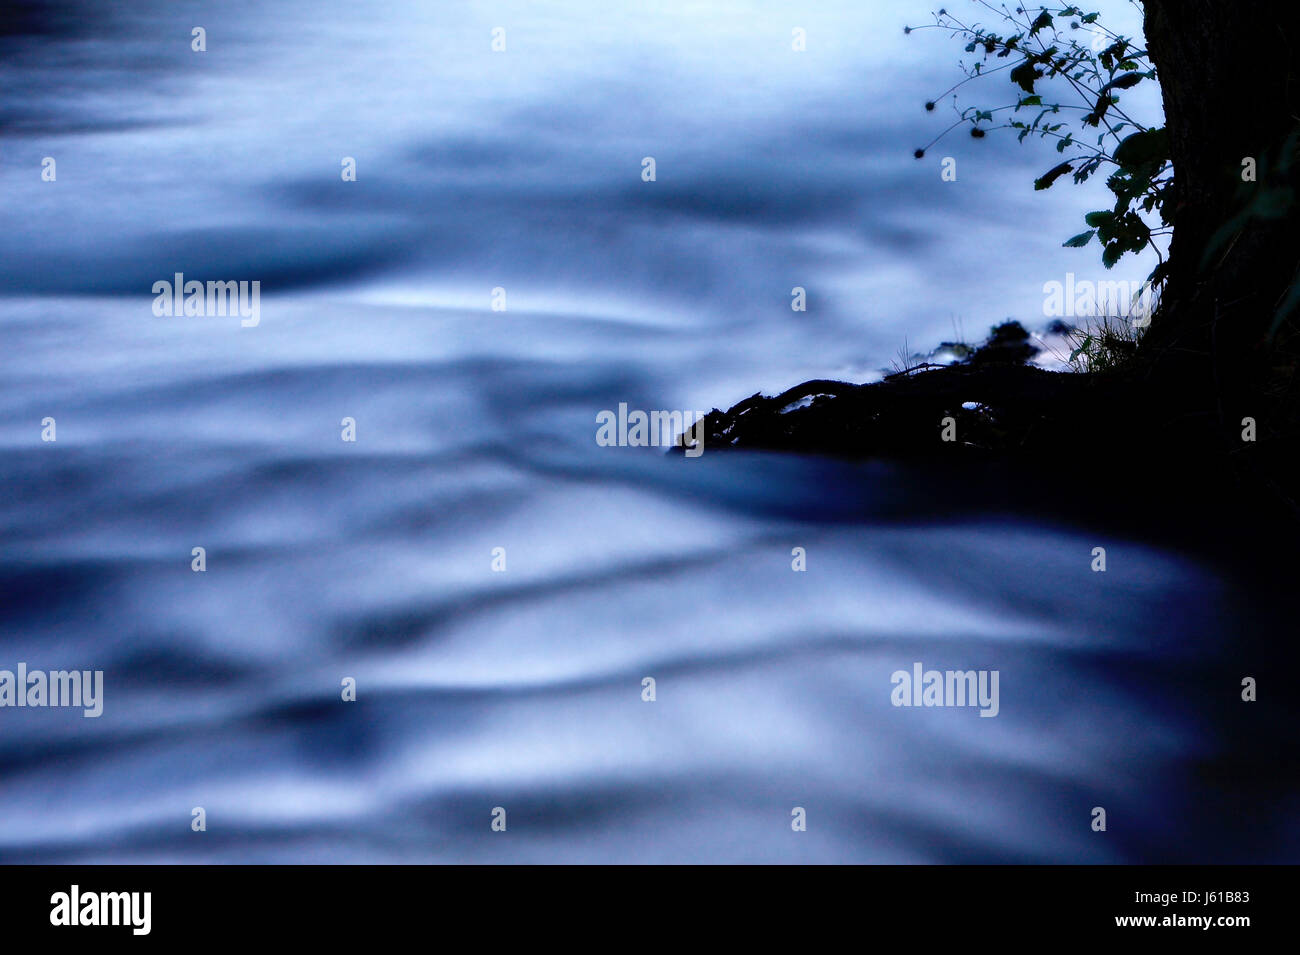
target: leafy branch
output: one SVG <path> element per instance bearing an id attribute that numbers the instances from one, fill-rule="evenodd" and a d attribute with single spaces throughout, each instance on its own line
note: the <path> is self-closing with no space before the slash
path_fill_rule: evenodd
<path id="1" fill-rule="evenodd" d="M 1165 128 L 1143 124 L 1128 113 L 1119 95 L 1157 77 L 1145 51 L 1131 40 L 1104 27 L 1098 13 L 1084 13 L 1079 6 L 1037 7 L 994 5 L 986 0 L 971 1 L 998 17 L 998 31 L 977 22 L 965 22 L 941 8 L 934 16 L 934 23 L 905 30 L 937 29 L 966 42 L 964 49 L 976 59 L 958 62 L 966 78 L 924 105 L 933 112 L 937 100 L 951 95 L 957 120 L 926 146 L 914 152 L 917 159 L 956 128 L 969 125 L 971 137 L 984 138 L 988 131 L 1005 129 L 1017 132 L 1018 142 L 1032 136 L 1053 142 L 1063 160 L 1033 181 L 1035 190 L 1045 190 L 1068 173 L 1077 185 L 1102 171 L 1115 201 L 1113 207 L 1086 214 L 1087 229 L 1064 242 L 1065 247 L 1084 247 L 1096 237 L 1102 248 L 1102 262 L 1109 270 L 1124 254 L 1151 248 L 1159 261 L 1147 280 L 1154 287 L 1165 279 L 1168 266 L 1156 240 L 1170 233 L 1170 216 L 1165 208 L 1172 195 L 1173 172 Z M 1016 89 L 1015 101 L 992 108 L 958 105 L 958 91 L 970 83 L 1003 71 Z"/>

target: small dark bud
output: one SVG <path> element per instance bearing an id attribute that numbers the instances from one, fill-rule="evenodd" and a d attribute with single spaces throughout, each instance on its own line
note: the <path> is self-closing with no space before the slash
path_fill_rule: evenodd
<path id="1" fill-rule="evenodd" d="M 927 101 L 925 104 L 925 109 L 928 111 L 933 111 L 935 108 L 935 103 L 932 101 Z"/>
<path id="2" fill-rule="evenodd" d="M 914 156 L 917 160 L 923 158 L 925 154 L 925 150 L 919 148 L 914 151 Z"/>
<path id="3" fill-rule="evenodd" d="M 985 138 L 985 131 L 977 127 L 972 127 L 971 134 L 972 138 Z"/>

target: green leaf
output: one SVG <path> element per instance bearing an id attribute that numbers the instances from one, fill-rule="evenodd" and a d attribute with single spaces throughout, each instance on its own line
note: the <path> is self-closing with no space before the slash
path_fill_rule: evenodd
<path id="1" fill-rule="evenodd" d="M 1163 161 L 1169 157 L 1169 149 L 1166 131 L 1163 127 L 1150 129 L 1135 133 L 1122 140 L 1114 150 L 1113 159 L 1123 167 L 1134 167 Z"/>
<path id="2" fill-rule="evenodd" d="M 1085 246 L 1091 239 L 1095 233 L 1095 230 L 1091 230 L 1077 235 L 1064 242 L 1062 247 L 1077 248 Z"/>
<path id="3" fill-rule="evenodd" d="M 1085 216 L 1085 221 L 1089 226 L 1098 227 L 1113 220 L 1114 216 L 1114 212 L 1109 210 L 1101 210 L 1088 213 Z"/>
<path id="4" fill-rule="evenodd" d="M 1034 181 L 1034 190 L 1040 191 L 1048 188 L 1061 176 L 1072 170 L 1072 161 L 1066 161 L 1054 167 L 1042 176 Z"/>
<path id="5" fill-rule="evenodd" d="M 1032 106 L 1042 106 L 1042 101 L 1041 96 L 1037 95 L 1023 97 L 1018 103 L 1016 108 Z"/>
<path id="6" fill-rule="evenodd" d="M 1043 75 L 1042 71 L 1037 69 L 1033 61 L 1027 59 L 1011 70 L 1010 77 L 1011 81 L 1019 85 L 1028 94 L 1034 94 L 1034 82 Z"/>
<path id="7" fill-rule="evenodd" d="M 1164 282 L 1167 277 L 1169 269 L 1167 260 L 1158 264 L 1150 273 L 1145 283 L 1151 287 L 1154 288 Z"/>
<path id="8" fill-rule="evenodd" d="M 1135 72 L 1130 72 L 1117 77 L 1106 84 L 1103 90 L 1114 89 L 1127 89 L 1136 85 L 1145 78 L 1143 74 Z"/>

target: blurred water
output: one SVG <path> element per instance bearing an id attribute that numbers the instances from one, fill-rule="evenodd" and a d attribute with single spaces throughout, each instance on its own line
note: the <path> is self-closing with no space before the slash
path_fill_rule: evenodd
<path id="1" fill-rule="evenodd" d="M 1022 188 L 1042 162 L 998 143 L 961 156 L 964 189 L 946 189 L 909 155 L 935 128 L 917 105 L 950 81 L 953 49 L 903 40 L 901 24 L 926 12 L 838 2 L 796 11 L 778 3 L 640 3 L 619 10 L 569 3 L 221 4 L 13 5 L 1 40 L 0 365 L 0 667 L 104 669 L 104 716 L 54 709 L 0 709 L 0 859 L 7 861 L 1295 861 L 1295 759 L 1278 702 L 1239 703 L 1238 680 L 1276 665 L 1279 608 L 1205 560 L 1100 530 L 990 512 L 962 485 L 889 467 L 763 456 L 667 458 L 656 449 L 596 447 L 595 414 L 604 408 L 705 409 L 811 377 L 869 377 L 898 350 L 1039 309 L 1042 282 L 1081 263 L 1019 222 L 1030 207 L 1049 236 L 1069 235 L 1080 205 L 1042 206 Z M 1001 713 L 892 707 L 890 673 L 925 667 L 1000 671 Z M 177 272 L 199 279 L 262 281 L 262 319 L 154 317 L 150 285 Z M 809 312 L 789 310 L 791 286 L 809 288 Z M 809 52 L 789 52 L 792 26 L 808 29 Z M 1091 548 L 1105 544 L 1108 573 L 1090 572 Z M 340 181 L 340 157 L 357 158 L 358 182 Z M 207 28 L 208 53 L 189 51 L 194 25 Z M 1108 832 L 1090 831 L 1092 806 L 1108 809 Z M 208 832 L 189 831 L 192 807 L 206 808 Z M 491 28 L 505 25 L 507 52 L 490 52 Z M 507 808 L 508 832 L 489 831 L 494 806 Z M 657 158 L 658 182 L 640 181 L 644 155 Z M 39 181 L 45 155 L 57 157 L 58 181 Z M 189 570 L 194 546 L 207 548 L 207 572 Z M 342 678 L 356 678 L 358 702 L 340 701 Z M 44 417 L 57 419 L 57 443 L 39 440 Z M 791 831 L 792 807 L 807 809 L 808 831 Z M 344 416 L 357 420 L 357 442 L 339 440 Z M 807 549 L 807 572 L 791 572 L 793 547 Z M 489 308 L 496 286 L 508 290 L 507 312 Z M 491 572 L 494 547 L 506 548 L 507 571 Z M 656 702 L 641 701 L 644 676 L 657 680 Z"/>

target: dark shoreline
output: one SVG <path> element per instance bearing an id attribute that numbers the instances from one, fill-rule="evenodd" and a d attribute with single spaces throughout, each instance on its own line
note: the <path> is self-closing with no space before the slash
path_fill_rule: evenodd
<path id="1" fill-rule="evenodd" d="M 1287 575 L 1300 557 L 1300 515 L 1295 508 L 1286 442 L 1261 430 L 1259 441 L 1242 441 L 1241 411 L 1228 411 L 1219 400 L 1189 399 L 1197 390 L 1137 362 L 1121 370 L 1102 372 L 1053 372 L 1016 360 L 983 359 L 905 370 L 866 385 L 816 378 L 769 397 L 758 392 L 724 411 L 715 408 L 703 419 L 704 450 L 810 455 L 848 462 L 883 461 L 914 476 L 915 497 L 937 504 L 917 507 L 915 517 L 922 520 L 939 512 L 1032 515 L 1170 543 L 1229 566 L 1255 565 L 1260 573 Z M 697 434 L 690 432 L 678 437 L 677 455 Z"/>

